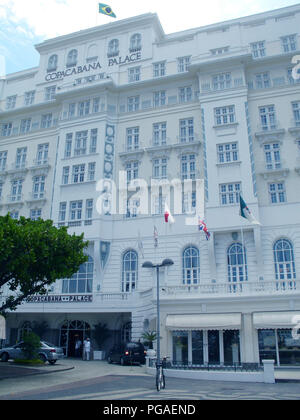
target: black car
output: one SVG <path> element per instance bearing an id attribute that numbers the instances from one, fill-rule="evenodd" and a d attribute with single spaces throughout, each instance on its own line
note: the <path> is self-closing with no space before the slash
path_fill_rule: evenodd
<path id="1" fill-rule="evenodd" d="M 144 364 L 145 362 L 146 351 L 142 343 L 131 342 L 126 344 L 116 345 L 109 351 L 107 361 L 108 359 L 108 363 L 118 362 L 122 365 L 135 363 Z"/>

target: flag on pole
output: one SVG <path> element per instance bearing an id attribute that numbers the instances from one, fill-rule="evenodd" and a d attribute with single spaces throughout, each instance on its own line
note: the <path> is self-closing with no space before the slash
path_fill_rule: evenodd
<path id="1" fill-rule="evenodd" d="M 166 223 L 170 222 L 170 224 L 176 223 L 175 222 L 175 220 L 170 211 L 168 207 L 167 203 L 165 203 L 165 214 L 164 212 L 165 221 Z"/>
<path id="2" fill-rule="evenodd" d="M 144 258 L 144 252 L 143 243 L 141 239 L 140 231 L 138 231 L 138 247 L 141 253 L 143 258 Z"/>
<path id="3" fill-rule="evenodd" d="M 198 220 L 198 227 L 199 231 L 203 231 L 204 232 L 206 236 L 206 240 L 209 240 L 211 235 L 209 231 L 208 230 L 206 223 L 199 217 Z"/>
<path id="4" fill-rule="evenodd" d="M 111 17 L 116 18 L 116 16 L 112 10 L 110 6 L 102 3 L 99 3 L 99 13 L 101 13 Z"/>
<path id="5" fill-rule="evenodd" d="M 247 205 L 241 196 L 240 197 L 240 213 L 239 211 L 240 216 L 248 220 L 250 223 L 260 225 L 260 224 L 254 217 L 249 209 Z"/>
<path id="6" fill-rule="evenodd" d="M 157 248 L 158 246 L 158 231 L 155 225 L 154 228 L 154 247 Z"/>

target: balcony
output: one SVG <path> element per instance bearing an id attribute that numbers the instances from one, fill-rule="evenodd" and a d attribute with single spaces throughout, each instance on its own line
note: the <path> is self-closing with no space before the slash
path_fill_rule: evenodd
<path id="1" fill-rule="evenodd" d="M 261 146 L 265 143 L 271 141 L 276 141 L 282 143 L 283 137 L 285 133 L 285 129 L 281 127 L 279 122 L 272 122 L 274 123 L 263 124 L 259 124 L 257 127 L 257 131 L 255 134 L 256 139 L 258 140 Z"/>
<path id="2" fill-rule="evenodd" d="M 279 176 L 280 177 L 287 177 L 290 171 L 290 170 L 287 166 L 286 162 L 283 160 L 279 160 L 281 161 L 273 161 L 266 163 L 265 161 L 261 161 L 257 163 L 257 172 L 264 177 L 265 180 L 272 179 L 273 179 Z"/>
<path id="3" fill-rule="evenodd" d="M 25 162 L 13 162 L 15 163 L 11 164 L 10 169 L 7 170 L 7 174 L 12 175 L 18 175 L 16 176 L 21 177 L 25 176 L 28 170 L 28 165 L 27 161 Z"/>
<path id="4" fill-rule="evenodd" d="M 45 204 L 46 200 L 46 191 L 42 191 L 44 192 L 35 192 L 29 193 L 27 200 L 26 198 L 26 203 L 29 205 L 36 203 L 38 203 L 43 206 Z"/>
<path id="5" fill-rule="evenodd" d="M 300 279 L 294 279 L 292 280 L 280 280 L 253 282 L 250 281 L 237 283 L 215 283 L 190 285 L 170 286 L 165 286 L 161 288 L 160 300 L 164 300 L 188 298 L 190 299 L 195 298 L 230 297 L 241 296 L 270 296 L 291 295 L 300 294 Z"/>
<path id="6" fill-rule="evenodd" d="M 48 157 L 44 159 L 34 159 L 33 164 L 29 169 L 34 176 L 46 176 L 48 173 L 51 167 Z"/>
<path id="7" fill-rule="evenodd" d="M 288 130 L 291 134 L 297 138 L 299 136 L 300 132 L 300 120 L 299 118 L 295 119 L 295 118 L 291 120 L 290 124 L 290 128 Z"/>

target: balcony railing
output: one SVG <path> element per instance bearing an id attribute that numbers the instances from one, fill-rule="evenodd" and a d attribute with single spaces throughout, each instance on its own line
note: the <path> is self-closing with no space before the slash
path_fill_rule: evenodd
<path id="1" fill-rule="evenodd" d="M 289 280 L 281 280 L 253 282 L 249 281 L 236 283 L 231 282 L 223 283 L 198 284 L 174 286 L 163 286 L 160 299 L 169 298 L 175 295 L 188 295 L 192 297 L 208 297 L 218 295 L 228 295 L 235 296 L 256 295 L 291 294 L 300 293 L 300 280 L 294 279 Z"/>

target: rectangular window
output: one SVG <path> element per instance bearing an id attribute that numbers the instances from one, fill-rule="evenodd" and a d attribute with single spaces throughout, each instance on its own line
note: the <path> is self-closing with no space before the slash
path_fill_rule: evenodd
<path id="1" fill-rule="evenodd" d="M 235 106 L 231 106 L 219 107 L 214 109 L 215 125 L 221 125 L 235 123 Z"/>
<path id="2" fill-rule="evenodd" d="M 46 144 L 42 144 L 38 145 L 37 151 L 36 164 L 39 165 L 43 165 L 48 163 L 48 157 L 49 145 L 48 143 Z"/>
<path id="3" fill-rule="evenodd" d="M 3 125 L 2 123 L 1 132 L 1 136 L 6 137 L 10 136 L 12 133 L 12 123 L 4 123 Z"/>
<path id="4" fill-rule="evenodd" d="M 83 183 L 85 178 L 85 164 L 81 164 L 79 165 L 74 165 L 72 168 L 72 183 Z"/>
<path id="5" fill-rule="evenodd" d="M 45 176 L 38 176 L 33 178 L 33 199 L 40 199 L 45 197 Z"/>
<path id="6" fill-rule="evenodd" d="M 66 213 L 67 203 L 65 202 L 61 202 L 59 208 L 59 220 L 60 222 L 64 222 L 66 219 Z"/>
<path id="7" fill-rule="evenodd" d="M 297 77 L 296 79 L 293 75 L 293 68 L 288 68 L 287 70 L 287 74 L 288 84 L 292 85 L 296 83 L 300 83 L 300 69 L 297 69 Z"/>
<path id="8" fill-rule="evenodd" d="M 52 113 L 50 113 L 48 114 L 42 115 L 41 122 L 41 128 L 50 128 L 52 124 Z"/>
<path id="9" fill-rule="evenodd" d="M 78 156 L 85 155 L 87 150 L 87 143 L 88 131 L 86 131 L 76 132 L 75 139 L 74 156 Z"/>
<path id="10" fill-rule="evenodd" d="M 222 90 L 231 88 L 232 81 L 231 78 L 231 73 L 221 73 L 223 74 L 218 74 L 213 76 L 212 78 L 212 82 L 213 90 Z"/>
<path id="11" fill-rule="evenodd" d="M 182 180 L 189 179 L 195 179 L 196 177 L 196 158 L 194 154 L 189 154 L 191 155 L 182 155 L 181 158 L 181 178 Z"/>
<path id="12" fill-rule="evenodd" d="M 280 147 L 279 143 L 272 143 L 270 144 L 266 144 L 265 143 L 264 148 L 266 167 L 267 170 L 271 170 L 280 169 L 282 165 L 281 164 L 280 151 Z"/>
<path id="13" fill-rule="evenodd" d="M 14 212 L 10 212 L 10 217 L 13 219 L 18 220 L 19 218 L 19 212 L 17 211 L 12 211 Z"/>
<path id="14" fill-rule="evenodd" d="M 139 127 L 134 127 L 132 128 L 128 128 L 126 134 L 126 151 L 130 151 L 139 149 Z"/>
<path id="15" fill-rule="evenodd" d="M 3 171 L 5 171 L 6 167 L 7 157 L 7 151 L 1 151 L 0 154 L 0 172 Z"/>
<path id="16" fill-rule="evenodd" d="M 22 168 L 23 168 L 26 166 L 27 148 L 27 147 L 23 148 L 18 148 L 17 150 L 15 166 L 17 169 Z"/>
<path id="17" fill-rule="evenodd" d="M 166 105 L 166 91 L 156 91 L 158 92 L 154 92 L 153 97 L 153 105 L 154 107 L 158 107 Z"/>
<path id="18" fill-rule="evenodd" d="M 17 95 L 12 95 L 14 96 L 10 96 L 6 98 L 6 110 L 13 109 L 15 108 L 16 104 Z"/>
<path id="19" fill-rule="evenodd" d="M 91 220 L 93 217 L 93 199 L 87 199 L 86 202 L 86 214 L 85 219 L 87 220 Z"/>
<path id="20" fill-rule="evenodd" d="M 153 164 L 153 178 L 160 179 L 166 179 L 167 177 L 167 160 L 166 158 L 162 158 L 160 159 L 154 159 Z"/>
<path id="21" fill-rule="evenodd" d="M 194 133 L 194 122 L 193 118 L 190 118 L 186 119 L 181 119 L 179 122 L 179 133 L 180 143 L 192 142 L 195 140 Z"/>
<path id="22" fill-rule="evenodd" d="M 286 194 L 284 181 L 279 183 L 270 183 L 269 186 L 269 195 L 271 204 L 274 204 L 286 202 Z"/>
<path id="23" fill-rule="evenodd" d="M 295 51 L 297 48 L 297 44 L 296 35 L 294 34 L 295 35 L 290 35 L 282 37 L 281 36 L 281 40 L 283 51 L 283 52 L 287 53 L 293 51 Z"/>
<path id="24" fill-rule="evenodd" d="M 83 201 L 81 200 L 79 201 L 74 201 L 70 202 L 70 211 L 69 220 L 74 221 L 78 221 L 82 219 L 82 209 Z"/>
<path id="25" fill-rule="evenodd" d="M 46 87 L 45 90 L 45 101 L 50 101 L 55 99 L 56 90 L 56 86 L 49 86 L 51 87 Z"/>
<path id="26" fill-rule="evenodd" d="M 92 112 L 94 113 L 98 113 L 100 110 L 100 98 L 95 98 L 93 99 Z"/>
<path id="27" fill-rule="evenodd" d="M 31 128 L 31 118 L 29 118 L 21 120 L 20 127 L 20 134 L 25 134 L 29 132 Z"/>
<path id="28" fill-rule="evenodd" d="M 157 215 L 163 214 L 165 208 L 166 196 L 160 194 L 152 197 L 152 214 Z"/>
<path id="29" fill-rule="evenodd" d="M 91 130 L 90 141 L 90 153 L 96 153 L 97 149 L 97 143 L 98 131 L 97 129 L 93 129 Z"/>
<path id="30" fill-rule="evenodd" d="M 229 51 L 229 47 L 227 46 L 228 47 L 224 47 L 213 49 L 210 50 L 212 55 L 220 55 L 228 52 Z"/>
<path id="31" fill-rule="evenodd" d="M 25 92 L 24 101 L 24 105 L 27 106 L 32 105 L 34 103 L 35 95 L 35 91 L 31 91 L 29 92 Z"/>
<path id="32" fill-rule="evenodd" d="M 129 83 L 131 83 L 136 82 L 141 80 L 141 67 L 135 67 L 128 69 L 128 79 Z"/>
<path id="33" fill-rule="evenodd" d="M 95 173 L 96 163 L 94 162 L 92 162 L 88 164 L 88 181 L 94 181 L 95 179 Z"/>
<path id="34" fill-rule="evenodd" d="M 179 88 L 179 101 L 180 103 L 184 103 L 187 102 L 192 101 L 193 97 L 192 87 L 190 86 L 185 86 L 187 87 L 183 87 Z"/>
<path id="35" fill-rule="evenodd" d="M 89 114 L 90 112 L 90 100 L 85 101 L 79 102 L 78 107 L 78 116 L 85 116 Z"/>
<path id="36" fill-rule="evenodd" d="M 259 111 L 261 123 L 261 127 L 263 131 L 273 130 L 277 128 L 276 117 L 275 111 L 275 107 L 274 105 L 270 105 L 270 106 L 259 107 Z"/>
<path id="37" fill-rule="evenodd" d="M 153 145 L 156 146 L 160 146 L 166 144 L 166 138 L 167 140 L 166 133 L 166 124 L 165 122 L 163 123 L 159 123 L 153 124 Z"/>
<path id="38" fill-rule="evenodd" d="M 131 162 L 126 165 L 127 179 L 127 183 L 130 183 L 131 180 L 139 178 L 138 177 L 139 162 Z"/>
<path id="39" fill-rule="evenodd" d="M 259 41 L 261 42 L 251 43 L 251 47 L 252 53 L 253 58 L 258 58 L 265 57 L 266 53 L 265 46 L 265 41 Z"/>
<path id="40" fill-rule="evenodd" d="M 178 72 L 181 73 L 188 71 L 190 63 L 191 63 L 191 56 L 188 56 L 184 57 L 180 57 L 177 59 L 178 67 Z"/>
<path id="41" fill-rule="evenodd" d="M 294 119 L 294 122 L 296 126 L 300 126 L 300 102 L 294 102 L 293 104 L 292 102 L 292 107 Z"/>
<path id="42" fill-rule="evenodd" d="M 75 117 L 76 108 L 76 104 L 75 103 L 71 103 L 70 105 L 69 103 L 68 112 L 68 118 L 70 119 L 74 117 Z"/>
<path id="43" fill-rule="evenodd" d="M 166 75 L 166 63 L 164 62 L 160 62 L 158 63 L 154 63 L 153 66 L 153 77 L 162 77 Z"/>
<path id="44" fill-rule="evenodd" d="M 0 202 L 2 198 L 3 187 L 3 183 L 0 183 Z"/>
<path id="45" fill-rule="evenodd" d="M 23 179 L 19 180 L 16 180 L 12 182 L 11 191 L 11 195 L 10 200 L 11 202 L 20 201 L 22 200 L 22 195 Z"/>
<path id="46" fill-rule="evenodd" d="M 256 74 L 255 83 L 256 88 L 259 89 L 269 88 L 271 87 L 271 83 L 269 73 L 267 72 L 262 73 Z"/>
<path id="47" fill-rule="evenodd" d="M 182 194 L 182 213 L 185 214 L 194 214 L 196 210 L 196 193 L 194 190 L 193 192 L 185 193 Z"/>
<path id="48" fill-rule="evenodd" d="M 69 182 L 69 167 L 63 167 L 62 183 L 63 185 L 67 185 Z"/>
<path id="49" fill-rule="evenodd" d="M 224 144 L 221 144 L 217 145 L 217 149 L 218 163 L 228 163 L 237 162 L 239 157 L 238 152 L 238 143 L 228 143 Z"/>
<path id="50" fill-rule="evenodd" d="M 30 219 L 34 221 L 39 220 L 37 219 L 41 218 L 42 210 L 40 209 L 33 209 L 31 210 L 30 211 Z"/>
<path id="51" fill-rule="evenodd" d="M 140 106 L 140 98 L 139 96 L 135 96 L 133 97 L 129 97 L 128 100 L 128 112 L 134 112 L 139 110 Z"/>
<path id="52" fill-rule="evenodd" d="M 241 183 L 231 183 L 227 184 L 220 184 L 219 187 L 220 201 L 220 205 L 230 205 L 239 204 L 240 202 L 241 187 Z"/>
<path id="53" fill-rule="evenodd" d="M 66 136 L 65 151 L 64 157 L 66 158 L 71 157 L 72 149 L 72 139 L 73 135 L 72 133 L 68 133 Z"/>

